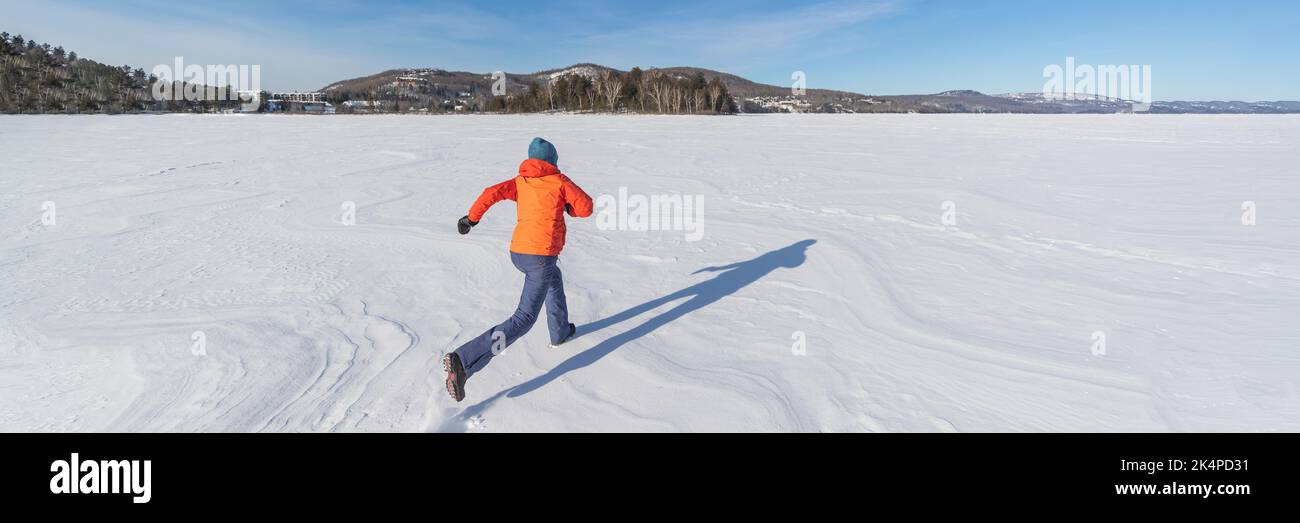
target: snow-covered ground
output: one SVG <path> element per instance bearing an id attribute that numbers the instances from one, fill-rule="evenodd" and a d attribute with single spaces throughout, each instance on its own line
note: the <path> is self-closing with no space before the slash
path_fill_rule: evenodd
<path id="1" fill-rule="evenodd" d="M 327 117 L 169 115 L 0 118 L 0 431 L 1229 431 L 1300 430 L 1300 116 L 1001 116 L 953 115 L 670 117 L 605 116 Z M 587 333 L 561 349 L 550 349 L 541 324 L 470 381 L 465 403 L 452 403 L 443 389 L 439 356 L 511 314 L 523 279 L 506 256 L 515 205 L 504 201 L 467 237 L 456 234 L 455 223 L 484 186 L 510 178 L 535 134 L 557 143 L 562 168 L 591 194 L 701 195 L 704 238 L 687 242 L 685 231 L 601 230 L 594 219 L 569 221 L 569 243 L 561 258 L 573 318 Z M 1254 202 L 1257 225 L 1242 225 L 1244 201 Z M 346 225 L 344 202 L 355 203 L 355 225 Z"/>

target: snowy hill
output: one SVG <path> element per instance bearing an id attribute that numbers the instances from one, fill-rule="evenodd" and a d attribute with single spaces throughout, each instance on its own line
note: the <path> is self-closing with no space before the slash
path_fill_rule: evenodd
<path id="1" fill-rule="evenodd" d="M 549 81 L 553 81 L 561 77 L 571 75 L 584 77 L 593 80 L 597 78 L 606 71 L 614 69 L 594 64 L 578 64 L 573 66 L 553 71 L 547 71 L 538 73 L 534 73 L 533 77 L 540 79 L 544 78 Z"/>
<path id="2" fill-rule="evenodd" d="M 807 112 L 924 113 L 1022 113 L 1041 114 L 1128 113 L 1134 108 L 1130 102 L 1077 93 L 1068 99 L 1040 92 L 1014 93 L 991 95 L 972 90 L 951 90 L 933 94 L 903 95 L 867 95 L 848 91 L 816 88 L 815 82 L 802 95 L 794 96 L 789 85 L 774 85 L 757 82 L 729 73 L 697 67 L 663 67 L 646 69 L 676 78 L 686 78 L 699 74 L 709 79 L 718 77 L 743 110 L 747 99 L 750 112 L 780 100 L 797 101 L 808 106 Z M 377 74 L 333 83 L 323 89 L 337 99 L 443 99 L 464 93 L 477 97 L 489 96 L 493 79 L 491 73 L 450 72 L 437 69 L 394 69 Z M 1300 102 L 1277 101 L 1273 102 L 1155 102 L 1150 111 L 1156 113 L 1221 114 L 1271 114 L 1300 113 Z M 598 64 L 582 63 L 567 67 L 523 74 L 506 73 L 506 90 L 515 93 L 525 91 L 530 84 L 544 85 L 565 76 L 581 76 L 594 80 L 606 71 L 625 72 Z"/>
<path id="3" fill-rule="evenodd" d="M 1180 116 L 1176 117 L 960 115 L 665 117 L 645 116 L 319 117 L 165 115 L 132 117 L 2 116 L 0 150 L 7 163 L 0 209 L 0 430 L 9 431 L 1146 431 L 1300 431 L 1300 361 L 1295 358 L 1300 310 L 1300 181 L 1293 172 L 1300 134 L 1297 117 Z M 485 185 L 510 178 L 536 134 L 558 144 L 562 169 L 593 195 L 696 195 L 704 200 L 700 241 L 683 230 L 643 231 L 602 228 L 597 218 L 569 221 L 569 242 L 561 258 L 570 309 L 583 335 L 560 349 L 548 349 L 544 329 L 536 328 L 469 381 L 467 401 L 456 405 L 443 390 L 439 355 L 511 314 L 522 279 L 506 255 L 515 207 L 504 201 L 468 236 L 457 235 L 454 224 Z M 1243 202 L 1258 210 L 1258 224 L 1242 225 Z"/>

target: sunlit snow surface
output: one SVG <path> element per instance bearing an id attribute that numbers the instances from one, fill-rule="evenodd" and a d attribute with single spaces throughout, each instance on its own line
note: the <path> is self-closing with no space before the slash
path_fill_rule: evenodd
<path id="1" fill-rule="evenodd" d="M 166 116 L 0 116 L 0 431 L 1300 431 L 1300 118 L 1289 116 L 991 116 L 969 115 L 663 117 L 609 116 Z M 558 349 L 550 349 L 541 323 L 469 382 L 466 402 L 454 404 L 443 390 L 440 356 L 511 314 L 523 279 L 506 255 L 515 204 L 503 201 L 466 237 L 454 225 L 483 187 L 510 178 L 535 134 L 557 143 L 561 168 L 590 194 L 702 195 L 704 239 L 690 243 L 686 231 L 601 230 L 594 219 L 569 221 L 569 241 L 561 259 L 572 317 L 585 334 Z M 1255 226 L 1242 223 L 1245 202 L 1254 202 Z M 356 205 L 356 225 L 344 224 L 345 201 Z"/>

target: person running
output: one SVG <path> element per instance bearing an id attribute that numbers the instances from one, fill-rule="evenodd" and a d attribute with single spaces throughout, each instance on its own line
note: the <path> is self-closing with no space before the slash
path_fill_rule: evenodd
<path id="1" fill-rule="evenodd" d="M 546 308 L 551 347 L 556 347 L 572 338 L 576 332 L 576 326 L 569 322 L 561 271 L 556 261 L 565 243 L 566 229 L 564 214 L 577 218 L 590 217 L 593 211 L 593 199 L 558 169 L 558 153 L 554 145 L 541 138 L 534 138 L 528 147 L 528 158 L 521 163 L 516 177 L 485 189 L 458 223 L 458 232 L 463 235 L 470 232 L 492 205 L 506 199 L 517 202 L 517 219 L 509 249 L 512 264 L 526 276 L 518 306 L 511 317 L 467 342 L 443 358 L 447 392 L 458 402 L 464 400 L 466 379 L 484 368 L 493 357 L 528 332 L 536 321 L 543 304 Z"/>

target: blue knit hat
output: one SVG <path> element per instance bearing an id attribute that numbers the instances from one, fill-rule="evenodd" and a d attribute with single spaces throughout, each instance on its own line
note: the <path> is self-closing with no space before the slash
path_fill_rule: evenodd
<path id="1" fill-rule="evenodd" d="M 540 159 L 558 167 L 558 153 L 554 145 L 543 138 L 535 137 L 529 145 L 528 156 L 531 159 Z"/>

